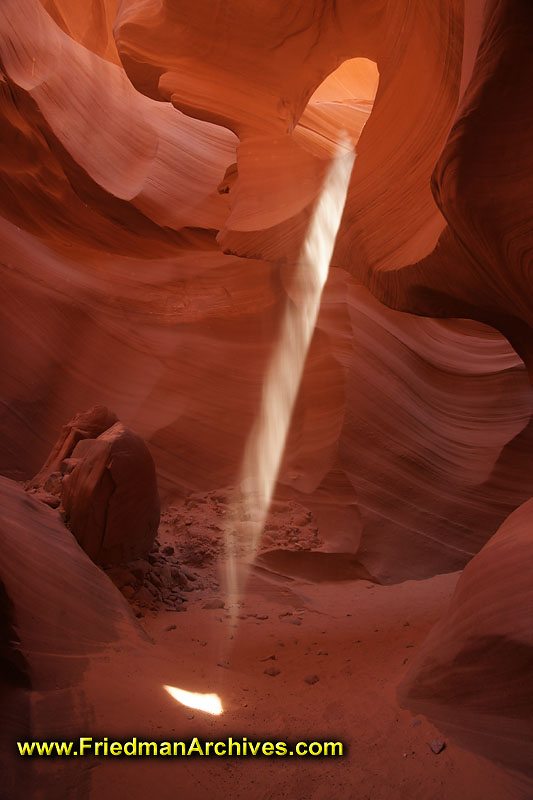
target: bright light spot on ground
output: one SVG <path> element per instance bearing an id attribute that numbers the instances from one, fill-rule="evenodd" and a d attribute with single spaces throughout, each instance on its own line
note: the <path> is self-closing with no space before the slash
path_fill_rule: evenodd
<path id="1" fill-rule="evenodd" d="M 214 715 L 220 715 L 223 710 L 219 696 L 216 694 L 207 694 L 191 692 L 167 685 L 164 685 L 164 689 L 178 702 L 187 707 L 205 712 Z"/>

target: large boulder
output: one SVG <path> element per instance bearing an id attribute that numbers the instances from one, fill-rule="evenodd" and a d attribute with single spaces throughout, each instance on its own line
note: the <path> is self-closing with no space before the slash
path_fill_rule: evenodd
<path id="1" fill-rule="evenodd" d="M 42 487 L 46 492 L 43 499 L 50 504 L 50 495 L 60 498 L 65 521 L 82 547 L 94 562 L 101 564 L 116 564 L 148 553 L 158 530 L 160 509 L 154 462 L 144 441 L 120 422 L 104 406 L 96 406 L 88 412 L 77 416 L 65 427 L 48 460 L 32 484 L 33 488 Z"/>

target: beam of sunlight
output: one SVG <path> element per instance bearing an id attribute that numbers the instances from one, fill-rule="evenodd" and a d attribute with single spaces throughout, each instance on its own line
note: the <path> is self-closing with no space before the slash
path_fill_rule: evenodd
<path id="1" fill-rule="evenodd" d="M 238 510 L 226 528 L 226 588 L 228 595 L 237 595 L 241 592 L 249 567 L 237 574 L 237 558 L 249 565 L 256 554 L 270 505 L 284 450 L 291 418 L 316 320 L 343 211 L 355 157 L 350 145 L 343 141 L 338 148 L 338 155 L 331 162 L 319 197 L 314 209 L 298 263 L 294 269 L 294 284 L 297 290 L 297 301 L 287 299 L 279 337 L 264 379 L 260 410 L 245 447 L 239 482 L 239 495 L 235 500 L 235 506 Z"/>
<path id="2" fill-rule="evenodd" d="M 223 710 L 220 698 L 217 694 L 205 694 L 186 691 L 169 685 L 164 685 L 164 689 L 179 703 L 189 708 L 199 710 L 214 715 L 220 715 Z"/>

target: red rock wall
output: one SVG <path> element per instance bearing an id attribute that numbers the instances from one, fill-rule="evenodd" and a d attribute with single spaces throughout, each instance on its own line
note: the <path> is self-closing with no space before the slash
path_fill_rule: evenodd
<path id="1" fill-rule="evenodd" d="M 533 654 L 531 565 L 533 561 L 533 544 L 531 536 L 533 501 L 529 500 L 509 517 L 489 542 L 464 570 L 448 610 L 427 639 L 400 690 L 400 700 L 414 711 L 428 716 L 466 748 L 503 764 L 508 768 L 531 776 L 532 752 L 532 708 L 531 666 Z"/>
<path id="2" fill-rule="evenodd" d="M 36 472 L 66 419 L 93 403 L 105 403 L 148 441 L 156 462 L 163 496 L 233 484 L 258 404 L 265 366 L 278 331 L 280 312 L 314 198 L 341 126 L 357 141 L 364 126 L 334 262 L 365 279 L 389 302 L 397 302 L 391 288 L 415 267 L 389 272 L 430 250 L 446 223 L 431 195 L 430 177 L 450 129 L 461 89 L 462 13 L 458 4 L 317 5 L 273 15 L 271 4 L 259 5 L 252 17 L 237 3 L 206 25 L 202 5 L 121 3 L 114 30 L 123 70 L 102 31 L 111 32 L 112 6 L 94 5 L 90 14 L 67 2 L 41 5 L 34 0 L 7 1 L 1 9 L 3 134 L 1 232 L 4 254 L 2 332 L 7 354 L 4 372 L 1 470 L 19 479 Z M 356 552 L 383 581 L 461 567 L 531 490 L 524 464 L 530 440 L 531 397 L 520 361 L 497 333 L 478 325 L 418 319 L 385 309 L 343 271 L 332 271 L 293 421 L 278 492 L 298 495 L 318 514 L 330 548 Z M 420 312 L 420 287 L 406 285 L 400 305 Z M 371 274 L 385 275 L 389 283 L 377 286 Z M 337 524 L 328 526 L 332 507 L 338 509 Z"/>
<path id="3" fill-rule="evenodd" d="M 3 349 L 0 471 L 21 480 L 35 474 L 66 420 L 96 402 L 110 407 L 149 443 L 164 497 L 222 487 L 235 482 L 245 440 L 257 412 L 265 367 L 278 333 L 282 306 L 293 290 L 290 277 L 325 170 L 343 129 L 358 151 L 330 274 L 293 418 L 277 491 L 314 511 L 327 552 L 356 554 L 370 573 L 385 583 L 462 568 L 516 508 L 531 496 L 532 397 L 522 359 L 531 366 L 531 122 L 531 4 L 521 0 L 374 0 L 281 4 L 235 0 L 216 6 L 201 0 L 99 0 L 87 5 L 69 0 L 4 0 L 0 8 L 0 227 L 3 299 L 0 320 Z M 531 644 L 526 619 L 516 612 L 528 597 L 520 568 L 527 560 L 527 502 L 468 566 L 451 609 L 428 644 L 404 694 L 406 701 L 446 725 L 463 744 L 526 772 L 529 697 L 523 688 L 523 665 Z M 518 742 L 515 753 L 502 740 L 502 732 Z M 473 675 L 486 689 L 474 698 Z M 500 694 L 501 674 L 512 675 Z M 458 709 L 457 690 L 467 699 Z"/>

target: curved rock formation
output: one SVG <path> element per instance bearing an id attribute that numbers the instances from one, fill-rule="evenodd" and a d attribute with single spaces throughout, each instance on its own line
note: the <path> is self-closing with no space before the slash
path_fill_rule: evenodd
<path id="1" fill-rule="evenodd" d="M 533 73 L 529 33 L 533 24 L 533 10 L 527 1 L 491 0 L 469 4 L 465 43 L 466 53 L 462 84 L 464 92 L 452 131 L 436 166 L 432 181 L 436 200 L 448 224 L 433 252 L 418 263 L 375 278 L 371 287 L 385 302 L 399 308 L 429 315 L 471 317 L 492 325 L 502 331 L 527 363 L 531 363 L 533 313 L 530 290 L 532 213 L 531 206 L 531 188 L 533 177 L 533 161 L 530 144 L 533 110 L 528 99 Z"/>
<path id="2" fill-rule="evenodd" d="M 143 637 L 125 601 L 109 579 L 87 557 L 61 522 L 58 514 L 30 496 L 12 481 L 0 478 L 0 544 L 2 555 L 0 567 L 0 594 L 2 615 L 2 692 L 0 749 L 3 764 L 2 791 L 12 798 L 32 797 L 43 791 L 47 795 L 70 793 L 74 774 L 79 792 L 87 789 L 87 777 L 80 776 L 74 760 L 58 769 L 57 764 L 43 765 L 20 757 L 15 750 L 15 742 L 48 737 L 52 718 L 57 736 L 68 738 L 90 724 L 90 709 L 83 701 L 82 676 L 87 672 L 89 660 L 96 661 L 108 645 L 130 637 L 132 642 Z"/>
<path id="3" fill-rule="evenodd" d="M 533 633 L 531 625 L 531 612 L 533 601 L 530 567 L 533 559 L 533 542 L 531 538 L 533 500 L 529 500 L 510 515 L 498 531 L 464 570 L 449 608 L 426 640 L 400 690 L 400 700 L 415 712 L 425 714 L 466 748 L 533 778 L 533 740 L 531 666 L 533 662 Z"/>
<path id="4" fill-rule="evenodd" d="M 124 468 L 127 490 L 119 502 L 147 548 L 158 524 L 152 456 L 165 503 L 233 485 L 260 402 L 265 369 L 278 337 L 283 306 L 300 302 L 293 271 L 330 158 L 346 133 L 357 154 L 343 218 L 284 453 L 275 500 L 316 523 L 316 552 L 300 554 L 274 542 L 265 564 L 306 578 L 363 575 L 385 584 L 433 576 L 468 566 L 450 611 L 433 635 L 403 693 L 404 700 L 430 715 L 467 747 L 527 772 L 530 697 L 522 684 L 531 645 L 527 622 L 515 608 L 530 597 L 517 566 L 528 557 L 526 504 L 505 523 L 506 516 L 531 497 L 532 395 L 523 361 L 531 365 L 531 63 L 528 35 L 533 22 L 528 0 L 370 0 L 281 4 L 232 0 L 214 5 L 206 0 L 4 0 L 0 8 L 0 225 L 3 301 L 0 320 L 3 349 L 0 472 L 21 481 L 38 472 L 65 420 L 95 403 L 111 407 L 150 449 L 103 410 L 98 421 L 78 418 L 66 430 L 37 479 L 57 501 L 57 468 L 69 457 L 82 457 L 59 488 L 74 531 L 93 558 L 108 563 L 132 556 L 121 529 L 100 542 L 105 517 L 113 527 L 110 478 Z M 62 597 L 74 591 L 73 609 L 91 640 L 72 654 L 90 652 L 101 604 L 79 610 L 96 586 L 119 624 L 124 611 L 50 510 L 5 484 L 7 514 L 41 530 L 32 543 L 22 529 L 18 536 L 29 548 L 27 575 L 46 593 L 55 576 L 45 545 L 81 585 L 77 594 L 69 579 L 57 583 L 44 607 L 42 651 L 61 675 L 53 652 Z M 39 598 L 20 586 L 22 551 L 9 533 L 4 608 L 7 671 L 15 694 L 26 692 L 28 676 L 39 659 L 28 609 Z M 19 623 L 25 663 L 11 645 Z M 475 700 L 473 676 L 486 687 Z M 32 577 L 42 556 L 43 576 Z M 105 622 L 104 640 L 116 636 Z M 64 637 L 72 632 L 69 608 Z"/>
<path id="5" fill-rule="evenodd" d="M 118 53 L 134 85 L 149 97 L 170 100 L 176 107 L 196 117 L 227 126 L 239 135 L 236 180 L 230 193 L 231 213 L 218 238 L 222 248 L 240 255 L 290 261 L 295 259 L 309 219 L 305 209 L 295 215 L 295 206 L 279 203 L 296 180 L 307 187 L 307 206 L 318 192 L 319 182 L 312 183 L 312 162 L 293 145 L 301 139 L 297 129 L 315 116 L 312 94 L 347 59 L 370 59 L 377 63 L 380 79 L 373 111 L 358 146 L 358 154 L 334 262 L 362 276 L 370 265 L 395 266 L 408 263 L 431 250 L 445 223 L 431 196 L 429 179 L 453 119 L 458 96 L 461 62 L 462 3 L 440 0 L 429 7 L 408 1 L 389 3 L 314 2 L 296 10 L 288 5 L 282 13 L 269 3 L 255 3 L 253 15 L 244 2 L 233 2 L 231 14 L 217 13 L 205 27 L 205 4 L 193 2 L 140 3 L 128 0 L 120 5 L 115 31 Z M 334 99 L 347 109 L 373 100 L 376 86 L 355 63 L 346 90 Z M 251 175 L 264 176 L 260 165 L 272 158 L 277 169 L 277 214 L 274 218 L 267 200 Z M 329 136 L 338 137 L 347 120 L 329 116 Z M 293 162 L 287 175 L 287 159 Z M 248 207 L 257 212 L 250 217 Z"/>

